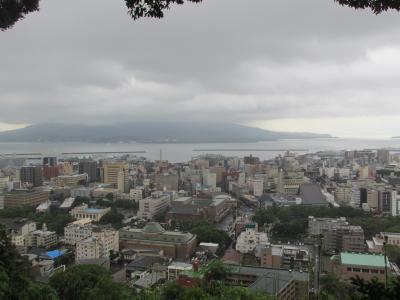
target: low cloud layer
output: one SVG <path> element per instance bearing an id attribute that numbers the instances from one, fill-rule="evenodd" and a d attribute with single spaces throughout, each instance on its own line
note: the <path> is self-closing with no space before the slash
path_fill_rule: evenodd
<path id="1" fill-rule="evenodd" d="M 46 122 L 82 122 L 95 124 L 134 120 L 219 120 L 267 127 L 286 119 L 285 130 L 303 130 L 295 120 L 329 119 L 333 127 L 330 132 L 335 134 L 335 117 L 338 122 L 354 118 L 375 120 L 400 117 L 399 85 L 400 71 L 400 15 L 392 11 L 375 17 L 370 11 L 359 11 L 339 6 L 332 0 L 251 0 L 205 0 L 203 4 L 187 4 L 172 8 L 162 20 L 148 19 L 134 21 L 130 19 L 122 1 L 95 0 L 62 2 L 58 1 L 41 0 L 41 12 L 30 15 L 10 30 L 0 33 L 1 48 L 0 91 L 0 123 L 27 124 Z M 400 134 L 400 124 L 383 128 L 382 135 L 390 135 L 396 131 Z M 349 127 L 349 135 L 357 136 L 357 130 Z"/>

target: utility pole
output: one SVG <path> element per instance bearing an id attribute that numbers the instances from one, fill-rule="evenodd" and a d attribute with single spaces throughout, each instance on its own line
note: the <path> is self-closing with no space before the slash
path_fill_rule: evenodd
<path id="1" fill-rule="evenodd" d="M 388 241 L 388 237 L 386 234 L 384 237 L 383 247 L 384 253 L 385 272 L 385 288 L 387 288 L 388 282 L 388 276 L 387 263 L 387 259 L 386 246 Z"/>

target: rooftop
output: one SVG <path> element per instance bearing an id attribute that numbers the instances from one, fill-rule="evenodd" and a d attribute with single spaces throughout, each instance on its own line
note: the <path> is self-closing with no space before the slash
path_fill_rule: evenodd
<path id="1" fill-rule="evenodd" d="M 159 223 L 155 222 L 150 222 L 146 224 L 142 231 L 144 232 L 142 233 L 161 233 L 165 232 L 165 230 Z"/>
<path id="2" fill-rule="evenodd" d="M 385 260 L 383 255 L 378 255 L 362 253 L 354 253 L 342 252 L 340 255 L 341 262 L 342 264 L 353 265 L 365 266 L 374 267 L 385 267 Z M 388 258 L 386 261 L 388 266 L 389 264 Z"/>
<path id="3" fill-rule="evenodd" d="M 0 218 L 0 224 L 2 224 L 8 228 L 12 230 L 17 231 L 21 229 L 22 227 L 23 226 L 28 223 L 34 223 L 34 222 L 28 219 L 24 218 Z"/>
<path id="4" fill-rule="evenodd" d="M 160 243 L 168 243 L 166 244 L 175 243 L 186 243 L 196 237 L 190 233 L 170 231 L 165 231 L 158 223 L 150 222 L 142 229 L 127 227 L 120 229 L 120 241 L 125 239 L 130 240 L 135 240 L 152 241 Z"/>
<path id="5" fill-rule="evenodd" d="M 301 185 L 300 184 L 299 192 L 299 196 L 301 197 L 303 206 L 304 205 L 327 205 L 328 203 L 323 195 L 321 191 L 321 187 L 319 185 L 310 183 L 306 183 Z"/>

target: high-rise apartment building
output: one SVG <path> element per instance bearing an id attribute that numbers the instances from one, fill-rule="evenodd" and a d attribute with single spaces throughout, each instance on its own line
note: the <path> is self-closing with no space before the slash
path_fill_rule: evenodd
<path id="1" fill-rule="evenodd" d="M 98 179 L 98 162 L 89 160 L 79 161 L 79 174 L 84 174 L 84 173 L 88 174 L 88 178 L 89 182 L 96 182 Z"/>
<path id="2" fill-rule="evenodd" d="M 390 163 L 390 151 L 387 149 L 378 149 L 377 152 L 377 158 L 378 162 L 383 163 L 381 164 L 386 164 Z"/>
<path id="3" fill-rule="evenodd" d="M 109 184 L 113 184 L 117 188 L 120 182 L 120 185 L 122 180 L 123 182 L 123 192 L 128 192 L 129 190 L 129 167 L 127 163 L 119 162 L 103 162 L 102 171 L 102 176 L 103 182 Z"/>
<path id="4" fill-rule="evenodd" d="M 52 167 L 57 166 L 57 157 L 43 157 L 43 165 L 47 165 Z"/>
<path id="5" fill-rule="evenodd" d="M 22 167 L 20 170 L 20 180 L 22 183 L 26 183 L 31 185 L 34 187 L 42 186 L 43 185 L 43 181 L 42 168 L 39 166 L 25 166 L 27 167 Z"/>

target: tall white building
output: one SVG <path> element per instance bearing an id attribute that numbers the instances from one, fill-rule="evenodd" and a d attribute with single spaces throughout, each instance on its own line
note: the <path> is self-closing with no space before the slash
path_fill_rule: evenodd
<path id="1" fill-rule="evenodd" d="M 153 192 L 151 196 L 147 198 L 143 199 L 139 201 L 139 206 L 138 217 L 143 219 L 152 220 L 155 216 L 163 213 L 167 211 L 167 210 L 170 205 L 170 196 L 160 191 L 156 191 L 158 192 Z"/>
<path id="2" fill-rule="evenodd" d="M 143 199 L 143 189 L 141 188 L 134 188 L 136 189 L 131 189 L 130 192 L 130 200 L 131 200 L 137 203 L 141 200 Z"/>
<path id="3" fill-rule="evenodd" d="M 203 181 L 204 184 L 211 187 L 211 188 L 215 189 L 216 187 L 217 174 L 215 173 L 207 172 L 209 173 L 204 174 Z"/>
<path id="4" fill-rule="evenodd" d="M 263 195 L 264 189 L 264 180 L 262 179 L 254 179 L 252 180 L 253 188 L 253 192 L 254 196 L 259 197 L 261 197 Z"/>
<path id="5" fill-rule="evenodd" d="M 84 219 L 83 219 L 75 221 L 69 224 L 65 227 L 64 228 L 64 235 L 65 243 L 70 245 L 74 245 L 75 246 L 77 242 L 81 240 L 91 236 L 92 232 L 92 220 L 88 218 Z"/>
<path id="6" fill-rule="evenodd" d="M 7 190 L 8 186 L 9 178 L 8 176 L 6 177 L 0 177 L 0 192 L 6 190 Z"/>
<path id="7" fill-rule="evenodd" d="M 81 240 L 76 243 L 76 261 L 82 260 L 86 260 L 104 258 L 108 258 L 110 255 L 110 251 L 116 252 L 119 251 L 119 235 L 118 231 L 110 229 L 94 229 L 91 236 Z"/>
<path id="8" fill-rule="evenodd" d="M 259 246 L 263 246 L 267 245 L 268 241 L 268 238 L 267 233 L 259 232 L 256 224 L 247 224 L 245 228 L 245 231 L 241 232 L 237 239 L 236 246 L 236 250 L 242 254 L 246 253 L 250 253 L 255 250 L 255 248 Z"/>
<path id="9" fill-rule="evenodd" d="M 240 172 L 242 173 L 239 173 L 238 182 L 239 185 L 245 185 L 246 181 L 246 176 L 244 172 Z"/>

